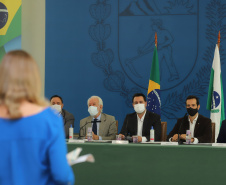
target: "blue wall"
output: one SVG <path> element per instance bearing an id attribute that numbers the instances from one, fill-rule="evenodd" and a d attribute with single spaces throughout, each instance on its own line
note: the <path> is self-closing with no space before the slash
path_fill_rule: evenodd
<path id="1" fill-rule="evenodd" d="M 210 73 L 218 31 L 221 30 L 221 41 L 220 50 L 222 69 L 223 86 L 226 87 L 225 64 L 226 10 L 226 2 L 222 0 L 110 0 L 47 0 L 46 5 L 46 50 L 45 83 L 45 94 L 48 99 L 54 94 L 60 94 L 64 100 L 65 109 L 74 114 L 75 118 L 75 132 L 79 131 L 79 120 L 88 116 L 87 99 L 93 95 L 99 95 L 103 100 L 105 113 L 112 115 L 119 121 L 119 132 L 126 114 L 134 111 L 131 102 L 132 95 L 137 92 L 147 93 L 154 46 L 154 32 L 158 33 L 158 50 L 161 78 L 162 121 L 168 121 L 168 133 L 173 127 L 177 119 L 185 114 L 185 100 L 188 95 L 197 95 L 200 99 L 201 106 L 200 113 L 208 117 L 210 113 L 206 109 L 207 97 Z"/>

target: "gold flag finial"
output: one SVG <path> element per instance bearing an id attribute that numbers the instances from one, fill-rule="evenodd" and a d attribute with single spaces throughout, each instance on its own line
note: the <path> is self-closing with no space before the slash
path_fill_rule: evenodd
<path id="1" fill-rule="evenodd" d="M 155 45 L 157 48 L 157 33 L 155 31 Z"/>
<path id="2" fill-rule="evenodd" d="M 218 48 L 220 48 L 220 30 L 218 34 L 218 38 L 217 45 L 218 43 Z"/>

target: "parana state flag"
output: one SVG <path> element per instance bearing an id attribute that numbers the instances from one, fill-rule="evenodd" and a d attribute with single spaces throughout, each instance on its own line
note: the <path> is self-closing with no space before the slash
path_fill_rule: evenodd
<path id="1" fill-rule="evenodd" d="M 223 119 L 224 120 L 225 119 L 224 104 L 224 98 L 222 81 L 221 70 L 220 57 L 218 45 L 216 45 L 213 62 L 211 72 L 209 87 L 207 105 L 207 109 L 211 111 L 210 116 L 211 120 L 215 123 L 215 140 L 217 139 L 221 125 Z"/>
<path id="2" fill-rule="evenodd" d="M 158 58 L 157 47 L 155 46 L 152 63 L 150 76 L 148 89 L 147 104 L 147 110 L 148 110 L 157 114 L 161 115 L 161 107 L 160 90 L 160 78 L 159 63 Z"/>
<path id="3" fill-rule="evenodd" d="M 23 0 L 0 0 L 0 61 L 5 53 L 4 45 L 8 42 L 17 37 L 20 35 L 21 35 L 21 1 Z"/>

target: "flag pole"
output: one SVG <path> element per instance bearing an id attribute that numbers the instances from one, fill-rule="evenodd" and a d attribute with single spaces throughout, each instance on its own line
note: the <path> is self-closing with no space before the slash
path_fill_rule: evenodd
<path id="1" fill-rule="evenodd" d="M 218 49 L 220 49 L 220 30 L 218 34 L 218 39 L 217 43 L 218 45 Z"/>
<path id="2" fill-rule="evenodd" d="M 155 45 L 157 49 L 157 33 L 155 31 Z"/>
<path id="3" fill-rule="evenodd" d="M 157 34 L 155 31 L 155 44 L 152 61 L 151 67 L 151 71 L 149 81 L 147 97 L 147 110 L 151 112 L 153 112 L 161 116 L 161 105 L 160 88 L 160 74 L 158 57 L 157 48 Z"/>

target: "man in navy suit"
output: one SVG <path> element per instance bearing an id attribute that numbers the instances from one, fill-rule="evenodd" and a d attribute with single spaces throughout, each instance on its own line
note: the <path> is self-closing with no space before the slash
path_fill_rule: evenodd
<path id="1" fill-rule="evenodd" d="M 138 142 L 143 142 L 150 141 L 150 130 L 153 125 L 155 132 L 155 141 L 160 141 L 161 131 L 161 127 L 160 116 L 157 114 L 150 112 L 146 109 L 147 104 L 145 95 L 141 93 L 138 93 L 133 96 L 132 101 L 132 102 L 135 112 L 127 115 L 124 121 L 120 134 L 124 140 L 125 136 L 130 136 L 137 135 L 138 137 Z"/>

